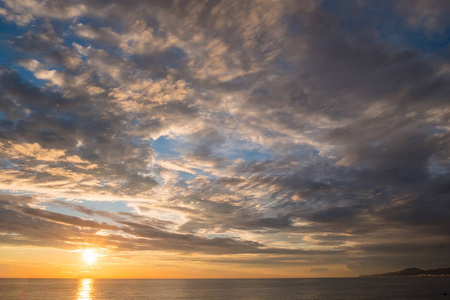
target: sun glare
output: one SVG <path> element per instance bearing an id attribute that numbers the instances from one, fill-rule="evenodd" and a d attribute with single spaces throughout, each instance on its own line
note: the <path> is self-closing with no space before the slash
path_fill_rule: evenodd
<path id="1" fill-rule="evenodd" d="M 76 300 L 92 300 L 91 293 L 92 295 L 93 287 L 93 283 L 92 279 L 82 279 L 79 284 L 78 291 L 78 295 L 77 293 L 78 299 Z"/>
<path id="2" fill-rule="evenodd" d="M 83 250 L 82 251 L 82 257 L 85 262 L 89 264 L 91 264 L 95 263 L 98 257 L 98 253 L 95 250 L 91 249 L 85 249 Z"/>

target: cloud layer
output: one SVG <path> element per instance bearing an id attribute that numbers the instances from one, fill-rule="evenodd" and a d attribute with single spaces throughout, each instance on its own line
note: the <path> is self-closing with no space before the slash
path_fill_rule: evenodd
<path id="1" fill-rule="evenodd" d="M 74 249 L 90 244 L 118 251 L 162 250 L 177 255 L 196 253 L 227 256 L 220 261 L 267 266 L 293 264 L 309 266 L 311 274 L 326 274 L 335 263 L 357 273 L 411 266 L 430 268 L 449 264 L 450 218 L 450 88 L 447 1 L 349 2 L 333 1 L 119 1 L 3 1 L 0 7 L 2 50 L 7 56 L 0 70 L 0 186 L 1 242 L 5 244 Z M 244 261 L 238 256 L 249 253 Z"/>

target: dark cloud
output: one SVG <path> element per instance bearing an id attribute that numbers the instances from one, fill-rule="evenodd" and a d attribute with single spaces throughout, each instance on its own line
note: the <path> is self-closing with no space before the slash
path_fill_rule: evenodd
<path id="1" fill-rule="evenodd" d="M 153 226 L 121 220 L 125 216 L 129 219 L 139 217 L 129 214 L 116 215 L 116 222 L 124 226 L 116 226 L 67 215 L 15 204 L 15 198 L 4 197 L 11 200 L 2 200 L 0 213 L 2 217 L 2 227 L 5 233 L 11 233 L 2 236 L 2 242 L 8 244 L 26 244 L 44 246 L 49 243 L 55 247 L 67 248 L 65 244 L 79 239 L 83 241 L 99 243 L 105 247 L 120 247 L 116 250 L 162 250 L 178 252 L 193 252 L 215 254 L 260 253 L 293 254 L 315 254 L 315 251 L 281 249 L 265 247 L 261 243 L 229 238 L 206 238 L 188 234 L 179 234 L 159 229 Z M 116 234 L 104 235 L 97 235 L 98 230 L 109 230 L 117 232 Z M 134 238 L 127 238 L 117 234 L 121 232 L 134 236 Z M 95 214 L 104 216 L 109 214 L 98 210 Z M 94 214 L 93 210 L 82 210 L 90 215 Z M 112 218 L 113 214 L 108 215 Z"/>

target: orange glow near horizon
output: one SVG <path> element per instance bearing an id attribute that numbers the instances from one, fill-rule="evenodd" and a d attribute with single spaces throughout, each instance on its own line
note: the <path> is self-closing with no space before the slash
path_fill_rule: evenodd
<path id="1" fill-rule="evenodd" d="M 262 255 L 209 255 L 195 254 L 185 255 L 177 253 L 169 253 L 161 251 L 144 251 L 140 252 L 126 251 L 117 251 L 101 248 L 88 248 L 76 250 L 32 247 L 28 248 L 16 247 L 0 247 L 0 253 L 2 268 L 0 268 L 0 277 L 9 278 L 88 278 L 93 279 L 92 284 L 95 285 L 95 279 L 103 278 L 107 279 L 120 278 L 172 279 L 195 278 L 263 278 L 286 277 L 290 278 L 333 277 L 348 277 L 355 276 L 343 265 L 337 264 L 323 266 L 331 270 L 327 272 L 318 273 L 310 273 L 310 266 L 298 266 L 268 267 L 257 265 L 248 265 L 244 267 L 239 263 L 224 263 L 233 257 L 242 260 L 261 259 Z M 96 254 L 96 261 L 90 264 L 84 260 L 84 250 L 93 250 Z M 373 273 L 379 271 L 374 269 Z"/>

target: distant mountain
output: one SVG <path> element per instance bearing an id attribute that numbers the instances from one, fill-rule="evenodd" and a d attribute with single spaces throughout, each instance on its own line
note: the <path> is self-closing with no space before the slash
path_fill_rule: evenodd
<path id="1" fill-rule="evenodd" d="M 406 277 L 427 276 L 450 276 L 450 268 L 443 268 L 428 270 L 424 270 L 417 268 L 408 268 L 403 270 L 395 272 L 390 272 L 382 274 L 364 275 L 358 276 L 361 277 Z"/>

